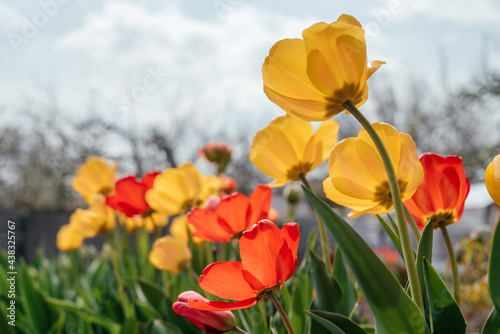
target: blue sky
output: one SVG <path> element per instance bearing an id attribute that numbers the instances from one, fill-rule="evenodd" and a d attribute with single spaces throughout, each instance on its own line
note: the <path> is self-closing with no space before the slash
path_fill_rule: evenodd
<path id="1" fill-rule="evenodd" d="M 284 38 L 300 37 L 301 31 L 317 21 L 333 22 L 344 12 L 355 16 L 366 28 L 369 60 L 384 60 L 388 62 L 374 77 L 371 85 L 378 84 L 375 77 L 381 72 L 398 77 L 422 76 L 439 87 L 442 70 L 439 58 L 444 59 L 444 69 L 451 85 L 456 86 L 480 69 L 481 51 L 487 44 L 491 67 L 500 68 L 500 2 L 493 0 L 478 0 L 473 3 L 465 0 L 313 1 L 218 0 L 196 1 L 141 1 L 52 0 L 30 1 L 5 0 L 0 2 L 0 50 L 1 104 L 9 107 L 20 104 L 26 98 L 43 98 L 47 89 L 51 90 L 65 110 L 78 119 L 98 115 L 113 122 L 144 125 L 168 121 L 180 114 L 193 113 L 198 123 L 213 127 L 215 131 L 229 128 L 236 132 L 263 127 L 282 111 L 268 101 L 262 91 L 261 65 L 273 43 Z M 36 30 L 26 30 L 29 25 Z M 9 116 L 15 116 L 10 108 Z"/>

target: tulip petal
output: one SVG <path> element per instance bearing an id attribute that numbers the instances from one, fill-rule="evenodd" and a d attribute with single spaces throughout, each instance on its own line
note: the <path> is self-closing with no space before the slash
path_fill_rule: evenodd
<path id="1" fill-rule="evenodd" d="M 269 211 L 271 207 L 272 193 L 272 189 L 265 185 L 258 185 L 254 192 L 250 196 L 251 215 L 249 221 L 250 226 L 246 226 L 246 230 L 254 224 L 263 219 L 268 219 Z"/>
<path id="2" fill-rule="evenodd" d="M 307 66 L 306 61 L 306 52 L 304 42 L 299 39 L 284 39 L 274 44 L 264 62 L 262 69 L 262 73 L 265 87 L 278 93 L 283 96 L 292 97 L 302 100 L 320 101 L 324 100 L 323 94 L 314 87 L 307 76 L 306 70 Z"/>
<path id="3" fill-rule="evenodd" d="M 281 107 L 286 112 L 306 121 L 322 121 L 327 120 L 344 110 L 345 108 L 338 104 L 333 103 L 325 97 L 317 97 L 317 99 L 311 100 L 302 99 L 291 97 L 281 94 L 277 91 L 273 90 L 268 87 L 264 87 L 264 92 L 270 100 Z"/>
<path id="4" fill-rule="evenodd" d="M 237 300 L 242 300 L 254 297 L 257 292 L 249 286 L 243 277 L 242 270 L 242 262 L 227 261 L 229 262 L 223 262 L 213 263 L 205 268 L 202 275 L 199 280 L 199 284 L 202 289 L 219 297 L 222 298 Z"/>
<path id="5" fill-rule="evenodd" d="M 192 225 L 196 230 L 192 235 L 205 241 L 226 243 L 231 241 L 235 233 L 227 224 L 225 221 L 219 220 L 216 212 L 206 209 L 194 208 L 188 215 L 188 223 Z"/>
<path id="6" fill-rule="evenodd" d="M 232 233 L 230 234 L 234 235 L 245 230 L 247 227 L 247 223 L 250 217 L 251 213 L 250 202 L 248 198 L 244 195 L 240 193 L 236 193 L 229 196 L 224 197 L 219 203 L 216 209 L 216 213 L 219 221 L 221 220 L 223 221 L 223 225 L 227 225 Z"/>
<path id="7" fill-rule="evenodd" d="M 170 236 L 165 236 L 154 241 L 153 247 L 149 255 L 149 261 L 157 268 L 172 273 L 177 274 L 181 272 L 191 260 L 191 252 L 187 246 L 185 245 L 183 241 Z"/>
<path id="8" fill-rule="evenodd" d="M 262 285 L 253 284 L 252 288 L 260 290 L 262 286 L 268 288 L 273 286 L 278 282 L 275 267 L 277 258 L 285 240 L 281 235 L 280 230 L 274 223 L 268 220 L 263 220 L 258 223 L 249 230 L 245 231 L 240 239 L 240 254 L 242 261 L 244 270 L 252 274 L 258 281 Z M 250 284 L 253 282 L 247 282 Z"/>

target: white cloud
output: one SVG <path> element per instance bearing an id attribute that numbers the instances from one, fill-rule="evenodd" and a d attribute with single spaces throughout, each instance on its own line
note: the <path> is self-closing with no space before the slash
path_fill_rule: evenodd
<path id="1" fill-rule="evenodd" d="M 0 2 L 0 34 L 4 34 L 12 31 L 16 31 L 20 29 L 22 25 L 23 15 L 14 8 L 3 2 Z"/>

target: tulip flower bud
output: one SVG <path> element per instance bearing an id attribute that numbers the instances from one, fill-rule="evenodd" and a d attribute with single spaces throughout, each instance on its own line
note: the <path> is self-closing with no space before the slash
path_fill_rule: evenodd
<path id="1" fill-rule="evenodd" d="M 209 301 L 195 291 L 185 291 L 178 296 L 178 300 L 173 304 L 172 308 L 175 313 L 185 317 L 194 324 L 194 325 L 210 334 L 213 333 L 229 333 L 235 326 L 235 317 L 231 311 L 207 311 L 195 309 L 188 305 L 188 300 Z"/>
<path id="2" fill-rule="evenodd" d="M 220 174 L 224 172 L 231 158 L 232 149 L 224 143 L 219 142 L 210 143 L 205 145 L 199 152 L 199 156 L 204 158 L 209 161 L 218 164 L 218 173 Z"/>
<path id="3" fill-rule="evenodd" d="M 299 186 L 296 184 L 288 183 L 285 187 L 283 191 L 283 196 L 287 201 L 290 205 L 292 205 L 296 204 L 300 201 L 302 193 Z"/>

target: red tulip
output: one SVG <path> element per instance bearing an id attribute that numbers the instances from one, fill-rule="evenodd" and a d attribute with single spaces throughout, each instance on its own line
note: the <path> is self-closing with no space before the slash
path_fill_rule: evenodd
<path id="1" fill-rule="evenodd" d="M 192 235 L 203 240 L 211 242 L 221 242 L 225 243 L 229 242 L 260 220 L 268 218 L 271 203 L 272 191 L 268 186 L 263 185 L 259 185 L 249 198 L 240 193 L 233 193 L 232 195 L 223 197 L 214 210 L 196 208 L 188 214 L 188 223 L 194 226 L 197 230 Z"/>
<path id="2" fill-rule="evenodd" d="M 143 214 L 151 208 L 146 201 L 145 196 L 146 192 L 153 187 L 154 180 L 161 172 L 150 172 L 145 175 L 141 181 L 140 181 L 134 176 L 125 177 L 116 182 L 115 191 L 115 195 L 106 197 L 106 203 L 115 210 L 124 213 L 127 217 L 131 217 Z"/>

